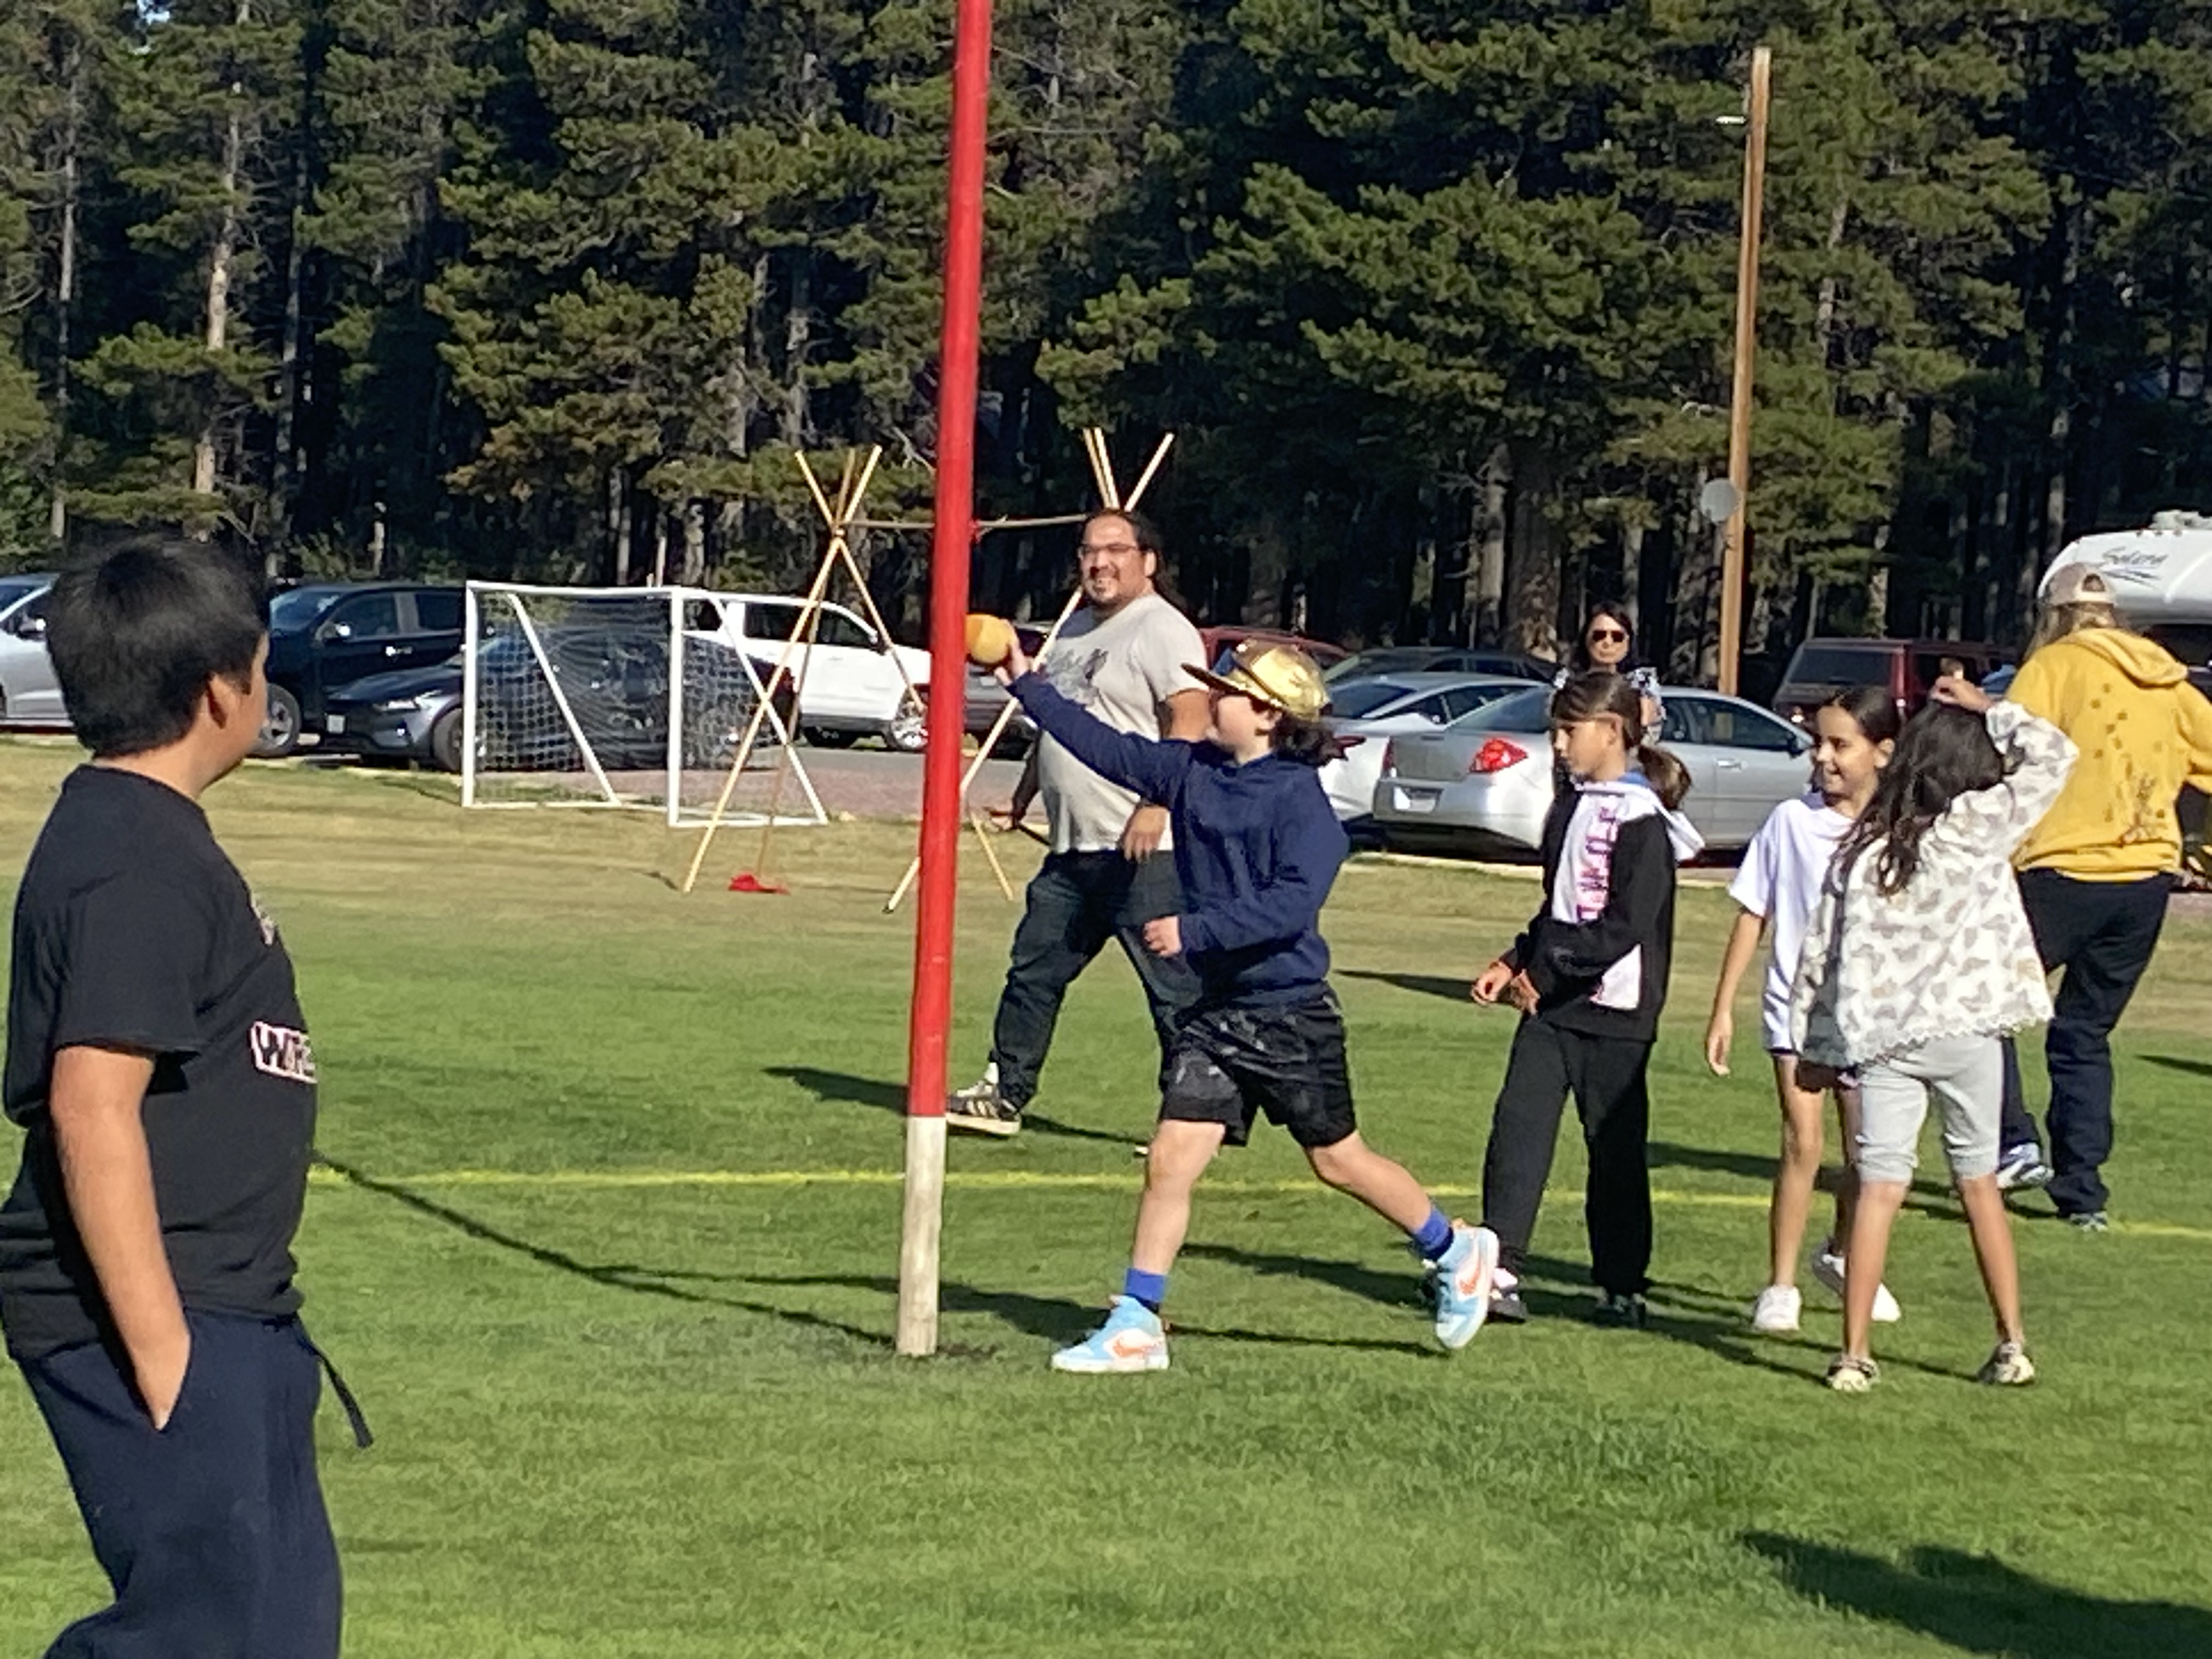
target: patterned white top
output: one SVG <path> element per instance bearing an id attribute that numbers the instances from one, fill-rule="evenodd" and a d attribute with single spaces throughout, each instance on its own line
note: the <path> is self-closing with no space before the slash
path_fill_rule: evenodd
<path id="1" fill-rule="evenodd" d="M 2052 1011 L 2045 975 L 2020 900 L 2009 855 L 2057 797 L 2078 751 L 2062 731 L 2013 703 L 2000 702 L 1984 717 L 2008 775 L 1998 786 L 1956 797 L 1921 836 L 1917 866 L 1903 891 L 1884 895 L 1876 884 L 1881 842 L 1833 866 L 1808 927 L 1790 1009 L 1794 1046 L 1807 1061 L 1832 1067 L 1858 1066 L 1947 1037 L 2005 1034 L 2048 1019 Z"/>

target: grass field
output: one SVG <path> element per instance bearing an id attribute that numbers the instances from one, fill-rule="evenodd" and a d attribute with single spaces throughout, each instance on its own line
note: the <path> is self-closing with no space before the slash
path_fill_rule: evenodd
<path id="1" fill-rule="evenodd" d="M 348 1571 L 349 1653 L 361 1659 L 714 1659 L 732 1656 L 1502 1656 L 1502 1659 L 2004 1654 L 2034 1659 L 2212 1656 L 2212 1426 L 2204 1384 L 2212 1197 L 2203 1105 L 2212 1061 L 2212 925 L 2179 919 L 2122 1035 L 2114 1232 L 2087 1238 L 2025 1212 L 2018 1230 L 2039 1386 L 2003 1395 L 1968 1381 L 1990 1339 L 1963 1229 L 1940 1182 L 1925 1182 L 1900 1224 L 1890 1280 L 1907 1306 L 1875 1394 L 1849 1401 L 1817 1387 L 1838 1320 L 1815 1290 L 1801 1339 L 1753 1339 L 1742 1312 L 1760 1279 L 1773 1107 L 1755 1063 L 1717 1083 L 1695 1054 L 1726 902 L 1709 887 L 1685 897 L 1674 1006 L 1654 1072 L 1660 1285 L 1648 1334 L 1601 1333 L 1583 1321 L 1578 1148 L 1570 1135 L 1540 1234 L 1534 1322 L 1446 1358 L 1429 1350 L 1407 1256 L 1388 1228 L 1312 1185 L 1279 1135 L 1218 1167 L 1174 1288 L 1175 1369 L 1149 1378 L 1060 1378 L 1044 1368 L 1050 1346 L 1082 1333 L 1119 1279 L 1148 1109 L 1148 1031 L 1127 965 L 1105 961 L 1072 996 L 1033 1127 L 1011 1144 L 955 1141 L 946 1218 L 942 1358 L 908 1363 L 890 1355 L 909 915 L 880 914 L 913 832 L 871 823 L 789 834 L 777 843 L 783 899 L 719 891 L 755 847 L 733 836 L 709 864 L 717 890 L 680 897 L 662 878 L 690 848 L 649 823 L 579 813 L 463 814 L 417 780 L 254 767 L 212 797 L 216 827 L 287 932 L 324 1074 L 323 1152 L 300 1250 L 313 1328 L 362 1397 L 380 1442 L 361 1455 L 325 1409 L 323 1468 Z M 1469 1207 L 1509 1027 L 1461 993 L 1534 897 L 1525 880 L 1365 863 L 1346 869 L 1328 918 L 1368 1133 Z M 0 1378 L 0 1655 L 28 1654 L 100 1592 L 62 1475 L 21 1386 Z M 955 1069 L 979 1064 L 1012 915 L 978 867 L 963 876 Z M 0 739 L 0 869 L 11 882 L 72 750 Z"/>

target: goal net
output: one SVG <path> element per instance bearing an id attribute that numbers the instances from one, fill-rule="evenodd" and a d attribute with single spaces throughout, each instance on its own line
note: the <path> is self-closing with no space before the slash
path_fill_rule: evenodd
<path id="1" fill-rule="evenodd" d="M 573 588 L 472 582 L 465 589 L 462 800 L 466 807 L 578 805 L 657 811 L 672 827 L 705 820 L 749 732 L 751 750 L 724 822 L 823 823 L 827 817 L 799 757 L 790 750 L 790 696 L 763 699 L 775 657 L 760 660 L 695 624 L 718 614 L 700 591 L 678 587 Z"/>

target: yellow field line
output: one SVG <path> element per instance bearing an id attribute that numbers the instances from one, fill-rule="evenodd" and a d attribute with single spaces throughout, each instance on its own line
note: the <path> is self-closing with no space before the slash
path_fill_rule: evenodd
<path id="1" fill-rule="evenodd" d="M 793 1188 L 811 1186 L 895 1187 L 904 1179 L 899 1170 L 836 1169 L 813 1170 L 520 1170 L 458 1169 L 375 1176 L 378 1184 L 411 1188 L 500 1188 L 605 1190 L 689 1188 Z M 1055 1172 L 1025 1170 L 949 1171 L 947 1188 L 986 1190 L 1097 1190 L 1133 1192 L 1140 1182 L 1135 1172 Z M 1763 1211 L 1770 1201 L 1764 1193 L 1691 1192 L 1655 1188 L 1652 1199 L 1658 1205 Z M 1255 1195 L 1315 1194 L 1324 1190 L 1313 1178 L 1243 1179 L 1206 1179 L 1202 1193 Z M 2212 1230 L 2156 1221 L 2116 1222 L 2113 1231 L 2130 1235 L 2212 1243 Z M 1426 1189 L 1440 1200 L 1480 1197 L 1479 1187 L 1437 1183 Z M 310 1175 L 311 1184 L 342 1188 L 348 1177 L 334 1170 L 317 1168 Z M 1577 1195 L 1563 1188 L 1553 1193 L 1563 1200 Z"/>

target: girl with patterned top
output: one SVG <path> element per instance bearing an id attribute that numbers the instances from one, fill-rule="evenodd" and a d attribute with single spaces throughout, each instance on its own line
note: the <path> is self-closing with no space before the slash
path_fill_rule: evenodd
<path id="1" fill-rule="evenodd" d="M 1996 1175 L 2003 1036 L 2049 1019 L 2051 1000 L 2008 860 L 2062 790 L 2077 751 L 2062 731 L 2012 703 L 1994 702 L 1960 677 L 1944 677 L 1933 687 L 1931 704 L 1906 724 L 1871 802 L 1841 843 L 1807 933 L 1791 998 L 1791 1028 L 1804 1087 L 1831 1087 L 1846 1070 L 1858 1074 L 1860 1112 L 1853 1164 L 1859 1189 L 1847 1249 L 1844 1346 L 1826 1373 L 1832 1389 L 1862 1393 L 1878 1378 L 1869 1341 L 1875 1288 L 1881 1283 L 1890 1233 L 1915 1169 L 1917 1142 L 1933 1094 L 1938 1105 L 1945 1147 L 1996 1327 L 1999 1343 L 1978 1375 L 1982 1382 L 2017 1386 L 2034 1380 L 2021 1319 L 2016 1256 Z"/>

